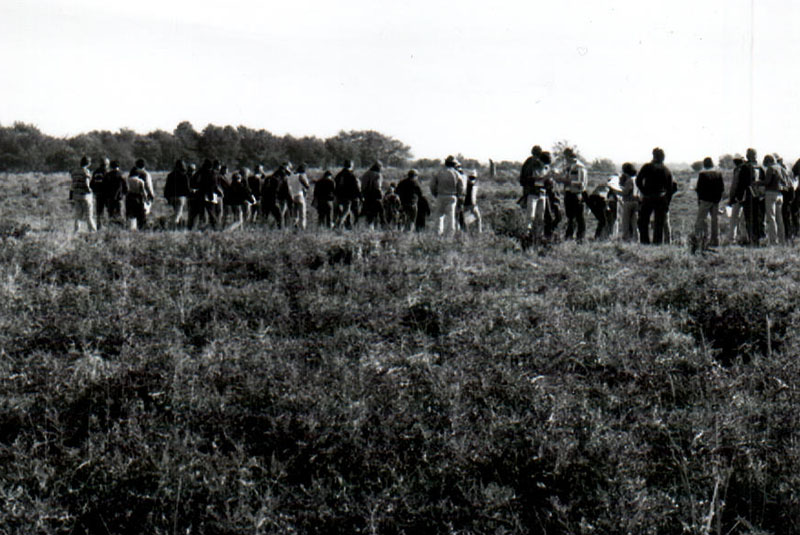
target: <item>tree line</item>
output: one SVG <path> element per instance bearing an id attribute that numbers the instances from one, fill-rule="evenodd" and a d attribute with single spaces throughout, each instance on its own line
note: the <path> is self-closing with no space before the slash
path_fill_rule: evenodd
<path id="1" fill-rule="evenodd" d="M 0 171 L 7 172 L 43 171 L 48 172 L 66 171 L 74 167 L 82 155 L 89 155 L 95 158 L 109 157 L 127 165 L 139 158 L 145 159 L 149 168 L 164 170 L 172 168 L 176 160 L 201 161 L 206 158 L 220 160 L 232 165 L 252 165 L 258 162 L 272 168 L 284 161 L 303 162 L 312 167 L 339 166 L 344 159 L 353 160 L 356 166 L 368 166 L 378 159 L 391 166 L 407 165 L 412 157 L 410 147 L 398 140 L 375 131 L 341 131 L 337 135 L 324 139 L 312 136 L 296 137 L 291 135 L 277 136 L 264 129 L 209 124 L 199 133 L 189 121 L 183 121 L 171 132 L 156 130 L 143 135 L 124 127 L 116 132 L 96 130 L 66 138 L 58 138 L 43 133 L 34 125 L 18 122 L 10 126 L 0 126 Z"/>

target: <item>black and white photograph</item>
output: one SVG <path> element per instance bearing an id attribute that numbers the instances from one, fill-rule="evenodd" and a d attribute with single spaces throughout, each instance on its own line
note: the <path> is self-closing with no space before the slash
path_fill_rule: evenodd
<path id="1" fill-rule="evenodd" d="M 800 37 L 800 3 L 783 0 L 370 1 L 2 0 L 0 4 L 0 535 L 479 534 L 800 535 Z"/>

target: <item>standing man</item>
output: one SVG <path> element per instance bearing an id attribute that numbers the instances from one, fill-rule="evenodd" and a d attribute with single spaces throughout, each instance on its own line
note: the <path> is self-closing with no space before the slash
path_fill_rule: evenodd
<path id="1" fill-rule="evenodd" d="M 542 158 L 543 151 L 538 144 L 531 148 L 531 156 L 524 162 L 520 172 L 520 184 L 523 189 L 523 200 L 530 227 L 536 237 L 540 237 L 544 230 L 545 215 L 547 200 L 547 193 L 544 182 L 547 171 L 547 167 Z"/>
<path id="2" fill-rule="evenodd" d="M 310 186 L 306 173 L 306 165 L 301 163 L 298 167 L 297 172 L 287 177 L 287 185 L 289 197 L 291 201 L 289 212 L 293 217 L 295 226 L 305 230 L 307 225 L 306 194 Z"/>
<path id="3" fill-rule="evenodd" d="M 164 191 L 164 195 L 167 201 L 173 209 L 173 225 L 176 229 L 187 222 L 188 216 L 188 212 L 187 208 L 190 191 L 190 179 L 187 173 L 184 160 L 177 160 L 173 169 L 167 176 Z"/>
<path id="4" fill-rule="evenodd" d="M 567 224 L 565 239 L 572 239 L 573 232 L 577 231 L 575 236 L 579 243 L 583 240 L 585 233 L 584 204 L 583 198 L 587 185 L 587 172 L 584 165 L 580 162 L 572 149 L 568 147 L 562 152 L 566 162 L 563 176 L 560 180 L 564 185 L 564 201 Z"/>
<path id="5" fill-rule="evenodd" d="M 443 235 L 446 226 L 450 233 L 456 233 L 456 210 L 458 199 L 464 192 L 463 176 L 458 172 L 457 167 L 461 164 L 452 156 L 448 156 L 445 161 L 445 166 L 433 178 L 430 188 L 436 203 L 435 213 L 438 220 L 438 233 Z"/>
<path id="6" fill-rule="evenodd" d="M 757 154 L 756 150 L 752 148 L 748 148 L 746 154 L 746 161 L 742 166 L 738 175 L 737 190 L 736 199 L 742 199 L 742 206 L 748 234 L 748 242 L 752 245 L 757 245 L 763 234 L 761 226 L 760 205 L 758 192 L 759 186 L 756 184 L 762 179 L 764 172 L 757 160 Z"/>
<path id="7" fill-rule="evenodd" d="M 145 168 L 145 161 L 142 159 L 137 159 L 135 163 L 135 167 L 139 171 L 138 175 L 145 183 L 145 189 L 146 197 L 144 207 L 145 215 L 149 214 L 155 195 L 152 176 Z"/>
<path id="8" fill-rule="evenodd" d="M 335 177 L 335 193 L 338 213 L 336 224 L 337 227 L 354 228 L 359 214 L 359 201 L 362 197 L 361 186 L 359 180 L 353 172 L 354 165 L 352 160 L 344 160 L 342 168 Z"/>
<path id="9" fill-rule="evenodd" d="M 783 198 L 781 192 L 784 182 L 782 170 L 772 155 L 768 154 L 763 158 L 763 163 L 765 171 L 763 180 L 756 182 L 756 185 L 762 187 L 764 191 L 765 205 L 765 217 L 766 229 L 769 245 L 777 245 L 783 243 L 785 239 L 785 232 L 782 215 Z"/>
<path id="10" fill-rule="evenodd" d="M 110 222 L 116 222 L 122 225 L 122 206 L 127 193 L 127 181 L 120 170 L 118 161 L 110 161 L 110 169 L 106 174 L 104 182 L 104 197 L 107 204 L 108 218 Z"/>
<path id="11" fill-rule="evenodd" d="M 727 240 L 728 244 L 732 245 L 736 243 L 738 233 L 740 240 L 742 235 L 747 236 L 747 232 L 746 225 L 742 225 L 743 219 L 743 215 L 742 210 L 744 202 L 744 198 L 736 197 L 741 194 L 738 187 L 739 181 L 739 176 L 745 160 L 739 155 L 733 159 L 734 167 L 732 174 L 732 179 L 729 193 L 728 206 L 730 206 L 730 213 Z"/>
<path id="12" fill-rule="evenodd" d="M 713 159 L 706 157 L 703 161 L 704 168 L 699 174 L 695 190 L 697 191 L 698 208 L 692 245 L 693 253 L 697 246 L 703 249 L 707 246 L 719 246 L 719 227 L 718 222 L 719 206 L 724 190 L 724 184 L 722 173 L 714 167 Z M 710 216 L 711 222 L 711 233 L 709 237 L 707 230 L 707 220 Z"/>
<path id="13" fill-rule="evenodd" d="M 653 160 L 642 167 L 638 174 L 635 182 L 642 195 L 642 201 L 640 210 L 639 225 L 640 241 L 644 244 L 650 244 L 650 218 L 654 215 L 653 234 L 652 244 L 661 245 L 664 240 L 664 229 L 671 196 L 675 189 L 675 185 L 671 171 L 664 164 L 665 153 L 661 148 L 655 147 L 652 152 Z"/>
<path id="14" fill-rule="evenodd" d="M 335 200 L 334 194 L 335 188 L 335 184 L 332 173 L 327 169 L 321 178 L 315 182 L 313 195 L 314 195 L 313 203 L 316 207 L 317 211 L 317 218 L 318 226 L 330 229 L 333 227 L 333 211 Z"/>
<path id="15" fill-rule="evenodd" d="M 80 167 L 71 172 L 71 179 L 70 198 L 72 201 L 74 209 L 74 231 L 78 232 L 80 228 L 80 223 L 84 221 L 91 232 L 97 231 L 93 202 L 93 194 L 90 186 L 92 174 L 88 167 L 91 165 L 91 159 L 84 155 L 80 161 Z"/>
<path id="16" fill-rule="evenodd" d="M 385 224 L 385 220 L 383 206 L 382 173 L 381 175 L 382 165 L 380 161 L 376 161 L 370 168 L 361 178 L 361 192 L 363 196 L 363 203 L 362 212 L 365 217 L 370 228 L 374 228 L 376 217 L 382 228 Z"/>
<path id="17" fill-rule="evenodd" d="M 402 222 L 402 227 L 406 230 L 410 231 L 414 229 L 416 224 L 418 207 L 424 196 L 418 179 L 419 173 L 415 168 L 408 171 L 406 177 L 397 184 L 396 192 L 400 200 L 402 214 L 401 218 Z"/>
<path id="18" fill-rule="evenodd" d="M 621 224 L 622 226 L 622 239 L 625 241 L 638 241 L 638 215 L 641 201 L 639 191 L 635 184 L 635 178 L 637 174 L 637 169 L 632 163 L 627 162 L 622 165 L 622 174 L 620 175 L 619 184 L 622 190 L 621 194 L 622 206 Z"/>
<path id="19" fill-rule="evenodd" d="M 109 169 L 110 161 L 108 157 L 105 157 L 100 166 L 93 172 L 90 186 L 94 196 L 96 218 L 96 222 L 99 228 L 103 211 L 106 207 L 106 203 L 104 182 L 107 173 Z"/>

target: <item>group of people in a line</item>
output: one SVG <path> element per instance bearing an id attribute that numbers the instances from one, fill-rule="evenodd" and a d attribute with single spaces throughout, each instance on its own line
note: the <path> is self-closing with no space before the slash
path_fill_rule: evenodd
<path id="1" fill-rule="evenodd" d="M 584 213 L 587 206 L 597 221 L 595 239 L 605 239 L 618 232 L 624 241 L 638 241 L 644 244 L 670 243 L 671 237 L 668 209 L 679 188 L 669 168 L 664 163 L 664 152 L 660 147 L 652 150 L 652 160 L 638 169 L 630 162 L 623 163 L 621 172 L 589 190 L 586 169 L 569 147 L 564 150 L 562 169 L 557 173 L 552 167 L 552 155 L 536 145 L 522 167 L 519 180 L 523 190 L 519 203 L 526 211 L 530 229 L 536 239 L 551 239 L 561 219 L 561 198 L 557 185 L 562 185 L 564 215 L 568 219 L 564 239 L 584 240 L 586 228 Z M 721 211 L 720 206 L 725 190 L 724 177 L 711 158 L 705 158 L 694 189 L 697 195 L 698 208 L 693 232 L 689 237 L 693 250 L 720 245 L 719 215 L 724 212 L 730 216 L 726 242 L 757 245 L 761 243 L 778 244 L 796 238 L 799 229 L 800 195 L 798 188 L 800 173 L 800 159 L 790 171 L 778 155 L 767 155 L 759 165 L 755 149 L 747 149 L 747 158 L 735 157 L 733 175 L 726 208 Z"/>
<path id="2" fill-rule="evenodd" d="M 251 222 L 261 221 L 279 228 L 290 226 L 306 229 L 308 204 L 316 209 L 318 226 L 325 228 L 353 229 L 361 221 L 371 228 L 388 228 L 422 231 L 431 213 L 438 218 L 438 232 L 467 230 L 474 225 L 482 232 L 482 219 L 477 203 L 477 171 L 464 172 L 456 158 L 449 156 L 441 170 L 432 177 L 430 191 L 431 201 L 422 188 L 418 171 L 412 168 L 401 181 L 385 185 L 382 162 L 377 161 L 359 177 L 355 175 L 353 162 L 347 159 L 336 175 L 326 169 L 315 181 L 311 179 L 304 163 L 295 168 L 290 162 L 283 163 L 268 175 L 260 164 L 254 172 L 244 166 L 230 173 L 219 161 L 205 160 L 200 167 L 178 160 L 166 178 L 163 194 L 172 211 L 170 226 L 176 229 L 208 228 L 233 230 Z M 120 172 L 118 162 L 104 159 L 99 167 L 92 172 L 90 158 L 83 156 L 79 167 L 71 173 L 70 197 L 74 205 L 75 231 L 83 224 L 94 232 L 105 213 L 109 223 L 126 224 L 133 230 L 145 228 L 155 197 L 152 177 L 145 167 L 145 162 L 139 159 L 126 177 Z"/>

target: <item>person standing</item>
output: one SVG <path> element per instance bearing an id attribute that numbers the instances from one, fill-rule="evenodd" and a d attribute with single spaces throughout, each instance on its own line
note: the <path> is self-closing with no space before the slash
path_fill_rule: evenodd
<path id="1" fill-rule="evenodd" d="M 635 184 L 635 178 L 637 174 L 637 169 L 631 162 L 625 162 L 622 167 L 622 172 L 619 179 L 619 183 L 621 190 L 621 202 L 622 206 L 621 215 L 622 237 L 623 241 L 638 241 L 638 216 L 641 200 L 639 191 Z"/>
<path id="2" fill-rule="evenodd" d="M 584 165 L 580 162 L 572 149 L 568 147 L 562 152 L 566 162 L 563 176 L 560 181 L 564 183 L 564 204 L 567 223 L 565 239 L 572 239 L 574 233 L 578 242 L 582 241 L 585 235 L 584 198 L 587 185 L 587 173 Z"/>
<path id="3" fill-rule="evenodd" d="M 471 225 L 475 222 L 478 234 L 482 233 L 482 222 L 481 213 L 477 204 L 478 180 L 478 173 L 476 169 L 471 169 L 467 175 L 467 181 L 463 207 L 463 216 L 464 230 L 468 231 Z"/>
<path id="4" fill-rule="evenodd" d="M 765 222 L 767 238 L 770 245 L 777 245 L 783 243 L 785 238 L 785 234 L 782 216 L 782 212 L 783 198 L 781 192 L 783 185 L 783 173 L 772 155 L 768 154 L 763 158 L 764 174 L 764 179 L 756 182 L 755 185 L 763 187 L 765 203 Z"/>
<path id="5" fill-rule="evenodd" d="M 449 233 L 456 233 L 456 210 L 458 199 L 464 192 L 463 176 L 458 172 L 457 167 L 461 164 L 452 156 L 447 156 L 444 166 L 433 178 L 430 188 L 436 203 L 436 216 L 438 220 L 438 233 L 443 235 L 446 226 Z"/>
<path id="6" fill-rule="evenodd" d="M 256 222 L 260 208 L 260 202 L 262 185 L 265 175 L 263 165 L 259 164 L 256 168 L 255 172 L 247 177 L 247 181 L 248 187 L 255 200 L 253 204 L 248 207 L 248 222 Z"/>
<path id="7" fill-rule="evenodd" d="M 93 172 L 90 184 L 91 189 L 94 195 L 96 222 L 98 229 L 101 225 L 101 219 L 104 211 L 107 205 L 105 194 L 104 181 L 109 168 L 110 163 L 109 158 L 105 157 L 98 168 Z"/>
<path id="8" fill-rule="evenodd" d="M 612 236 L 616 221 L 617 207 L 617 194 L 619 190 L 617 182 L 617 177 L 612 177 L 606 182 L 600 184 L 593 189 L 586 201 L 587 205 L 597 221 L 596 231 L 594 237 L 595 241 L 605 240 Z"/>
<path id="9" fill-rule="evenodd" d="M 748 233 L 748 244 L 757 245 L 764 234 L 761 227 L 760 204 L 759 200 L 760 192 L 759 183 L 764 175 L 764 171 L 758 163 L 756 149 L 748 148 L 746 154 L 746 161 L 742 166 L 738 175 L 736 199 L 742 199 L 742 208 Z"/>
<path id="10" fill-rule="evenodd" d="M 335 177 L 335 192 L 338 214 L 336 218 L 336 226 L 351 229 L 355 227 L 359 214 L 359 202 L 362 196 L 361 184 L 353 171 L 354 165 L 352 160 L 344 160 L 342 168 Z"/>
<path id="11" fill-rule="evenodd" d="M 664 164 L 665 154 L 661 148 L 655 147 L 652 152 L 653 160 L 642 167 L 636 178 L 636 184 L 642 195 L 642 200 L 639 217 L 639 226 L 640 242 L 644 244 L 650 244 L 650 219 L 653 215 L 653 236 L 652 243 L 659 245 L 664 241 L 664 228 L 670 200 L 675 189 L 675 185 L 671 171 Z"/>
<path id="12" fill-rule="evenodd" d="M 261 193 L 261 212 L 266 224 L 271 216 L 274 218 L 277 228 L 282 228 L 284 223 L 284 214 L 279 203 L 279 191 L 283 190 L 288 176 L 290 173 L 286 166 L 280 165 L 273 173 L 263 181 Z"/>
<path id="13" fill-rule="evenodd" d="M 126 216 L 129 225 L 129 229 L 133 231 L 145 229 L 146 219 L 147 213 L 145 207 L 149 195 L 147 189 L 144 172 L 134 167 L 131 171 L 127 180 L 126 211 Z"/>
<path id="14" fill-rule="evenodd" d="M 719 207 L 724 191 L 724 183 L 722 174 L 719 170 L 714 168 L 714 162 L 709 156 L 703 159 L 703 170 L 699 173 L 696 188 L 698 206 L 694 232 L 692 239 L 692 250 L 699 246 L 702 250 L 707 246 L 719 246 L 719 227 L 718 223 Z M 708 234 L 708 225 L 707 220 L 711 218 L 711 235 Z"/>
<path id="15" fill-rule="evenodd" d="M 108 219 L 115 222 L 121 226 L 124 222 L 122 219 L 122 208 L 127 192 L 127 181 L 120 170 L 118 161 L 110 161 L 110 169 L 106 174 L 104 181 L 104 196 L 107 206 Z"/>
<path id="16" fill-rule="evenodd" d="M 90 183 L 91 183 L 92 174 L 89 168 L 91 164 L 91 159 L 84 155 L 80 161 L 80 167 L 71 172 L 71 177 L 70 198 L 73 204 L 74 216 L 74 231 L 78 232 L 82 222 L 86 224 L 89 230 L 93 232 L 97 230 L 93 202 L 94 201 Z"/>
<path id="17" fill-rule="evenodd" d="M 247 173 L 237 171 L 233 173 L 228 191 L 227 204 L 231 212 L 232 221 L 226 230 L 231 231 L 243 226 L 248 212 L 248 207 L 254 203 L 254 198 L 249 188 L 249 186 L 245 177 Z"/>
<path id="18" fill-rule="evenodd" d="M 155 193 L 152 176 L 146 168 L 145 160 L 140 158 L 136 160 L 135 165 L 139 176 L 145 183 L 146 198 L 145 201 L 145 213 L 148 215 L 151 209 L 152 203 L 155 198 Z"/>
<path id="19" fill-rule="evenodd" d="M 531 156 L 526 159 L 521 168 L 519 181 L 523 189 L 522 195 L 529 226 L 536 237 L 541 237 L 544 231 L 547 202 L 547 191 L 545 185 L 545 180 L 548 168 L 542 158 L 543 152 L 539 144 L 531 148 Z"/>
<path id="20" fill-rule="evenodd" d="M 215 167 L 211 160 L 206 158 L 195 176 L 192 180 L 194 192 L 192 206 L 194 207 L 190 212 L 188 227 L 191 230 L 194 226 L 196 219 L 205 213 L 208 219 L 208 223 L 213 229 L 217 229 L 217 219 L 218 207 L 222 193 L 219 183 L 218 167 Z"/>
<path id="21" fill-rule="evenodd" d="M 177 160 L 173 169 L 167 176 L 164 191 L 164 196 L 173 210 L 173 226 L 176 228 L 186 224 L 188 217 L 187 203 L 190 191 L 189 177 L 186 170 L 185 163 L 181 160 Z"/>
<path id="22" fill-rule="evenodd" d="M 419 173 L 415 168 L 408 171 L 406 177 L 397 184 L 396 192 L 400 200 L 402 216 L 401 215 L 402 227 L 406 230 L 410 231 L 414 229 L 416 225 L 418 207 L 420 200 L 424 198 L 422 189 L 418 180 Z"/>
<path id="23" fill-rule="evenodd" d="M 317 211 L 317 218 L 318 226 L 330 229 L 334 226 L 333 213 L 335 201 L 335 184 L 332 173 L 327 169 L 319 180 L 315 181 L 314 190 L 314 198 L 313 203 L 316 207 Z"/>
<path id="24" fill-rule="evenodd" d="M 729 214 L 729 224 L 727 232 L 727 243 L 731 245 L 736 244 L 737 238 L 747 237 L 747 229 L 744 223 L 743 210 L 744 198 L 736 197 L 742 193 L 739 189 L 739 175 L 745 160 L 740 156 L 733 158 L 734 167 L 732 171 L 732 179 L 729 192 L 728 205 L 730 207 Z"/>
<path id="25" fill-rule="evenodd" d="M 301 163 L 298 167 L 297 172 L 289 176 L 286 183 L 288 188 L 288 192 L 291 203 L 289 211 L 293 218 L 295 226 L 305 230 L 307 225 L 306 204 L 306 193 L 310 186 L 306 173 L 306 165 Z"/>
<path id="26" fill-rule="evenodd" d="M 383 206 L 382 173 L 382 162 L 376 161 L 367 172 L 363 174 L 360 181 L 361 187 L 361 191 L 363 198 L 362 215 L 366 217 L 367 223 L 370 228 L 375 228 L 376 218 L 382 227 L 385 226 L 385 220 Z"/>
<path id="27" fill-rule="evenodd" d="M 387 228 L 395 230 L 400 229 L 401 211 L 401 205 L 399 197 L 396 192 L 396 183 L 391 183 L 383 199 L 383 208 L 386 225 Z"/>

